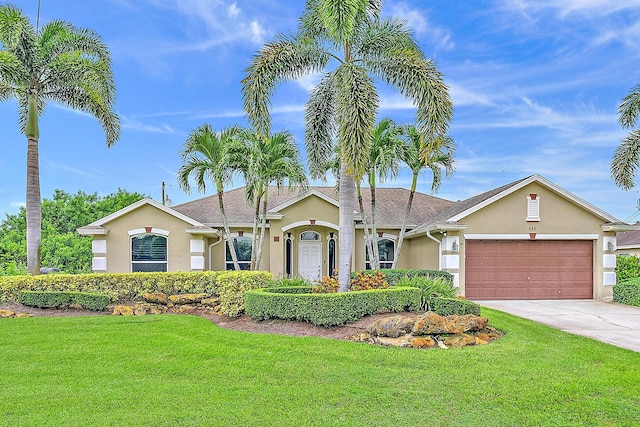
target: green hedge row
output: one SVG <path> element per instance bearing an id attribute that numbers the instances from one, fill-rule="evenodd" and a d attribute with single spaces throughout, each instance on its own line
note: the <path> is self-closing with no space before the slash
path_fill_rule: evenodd
<path id="1" fill-rule="evenodd" d="M 480 306 L 473 302 L 464 299 L 456 298 L 435 297 L 433 301 L 433 311 L 442 316 L 471 314 L 480 316 Z"/>
<path id="2" fill-rule="evenodd" d="M 306 321 L 319 326 L 333 326 L 342 325 L 381 311 L 399 312 L 407 310 L 418 310 L 420 303 L 420 289 L 399 287 L 394 288 L 336 293 L 313 294 L 308 286 L 299 287 L 258 289 L 250 291 L 245 294 L 245 313 L 255 319 L 260 320 L 276 318 L 285 320 Z"/>
<path id="3" fill-rule="evenodd" d="M 613 290 L 613 301 L 619 303 L 635 306 L 640 306 L 640 277 L 635 279 L 630 279 L 618 284 L 614 285 Z"/>
<path id="4" fill-rule="evenodd" d="M 68 307 L 74 303 L 89 310 L 100 311 L 104 310 L 110 302 L 109 296 L 102 294 L 83 292 L 44 291 L 21 291 L 18 295 L 18 302 L 26 306 L 45 308 L 55 308 Z"/>
<path id="5" fill-rule="evenodd" d="M 78 275 L 60 274 L 29 276 L 6 276 L 0 277 L 0 302 L 16 302 L 20 291 L 26 290 L 43 291 L 64 291 L 97 293 L 106 294 L 113 301 L 121 301 L 140 300 L 145 293 L 154 292 L 160 292 L 168 294 L 199 293 L 206 293 L 213 296 L 220 296 L 221 284 L 227 289 L 237 289 L 243 287 L 238 285 L 240 275 L 248 283 L 247 287 L 264 286 L 272 279 L 272 273 L 261 271 L 242 272 L 226 271 L 207 271 L 205 272 L 119 273 L 82 274 Z M 231 299 L 233 292 L 228 291 L 225 295 Z M 234 303 L 229 303 L 230 308 Z"/>
<path id="6" fill-rule="evenodd" d="M 394 286 L 405 277 L 411 278 L 416 277 L 424 277 L 432 279 L 439 278 L 443 278 L 453 284 L 453 276 L 449 273 L 445 271 L 435 270 L 423 270 L 401 269 L 380 269 L 379 271 L 384 274 L 386 279 L 390 286 Z M 371 270 L 364 272 L 374 274 L 376 270 Z M 355 278 L 358 272 L 353 272 L 351 277 Z"/>

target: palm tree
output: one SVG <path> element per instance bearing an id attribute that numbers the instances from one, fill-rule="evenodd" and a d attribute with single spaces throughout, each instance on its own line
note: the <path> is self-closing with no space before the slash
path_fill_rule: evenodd
<path id="1" fill-rule="evenodd" d="M 621 143 L 616 150 L 613 157 L 610 168 L 612 177 L 616 185 L 626 190 L 632 189 L 635 185 L 635 178 L 640 161 L 640 129 L 636 128 L 630 131 L 628 135 L 621 140 Z M 619 122 L 623 128 L 630 129 L 635 127 L 640 116 L 640 85 L 636 85 L 622 101 L 618 108 Z"/>
<path id="2" fill-rule="evenodd" d="M 378 122 L 374 128 L 372 138 L 372 142 L 368 166 L 368 176 L 370 192 L 371 196 L 370 200 L 371 212 L 371 234 L 373 237 L 372 246 L 373 250 L 370 256 L 373 270 L 380 268 L 379 259 L 379 250 L 377 242 L 376 211 L 376 181 L 377 177 L 382 183 L 389 176 L 393 178 L 396 177 L 399 171 L 399 164 L 403 154 L 404 146 L 404 142 L 401 137 L 402 132 L 402 128 L 394 123 L 390 118 L 385 118 Z"/>
<path id="3" fill-rule="evenodd" d="M 372 134 L 379 103 L 374 77 L 396 88 L 416 104 L 416 121 L 421 129 L 433 129 L 440 133 L 446 133 L 453 109 L 446 85 L 432 61 L 425 57 L 404 21 L 380 18 L 383 0 L 307 0 L 296 35 L 279 35 L 271 42 L 265 45 L 253 59 L 242 82 L 245 111 L 253 127 L 263 133 L 268 133 L 270 126 L 269 101 L 277 85 L 285 80 L 294 80 L 305 74 L 325 72 L 319 84 L 312 90 L 305 114 L 305 140 L 312 178 L 323 176 L 323 167 L 334 152 L 336 143 L 340 157 L 339 224 L 339 279 L 341 291 L 348 291 L 353 250 L 355 182 L 364 176 L 367 158 L 372 142 Z"/>
<path id="4" fill-rule="evenodd" d="M 189 179 L 193 174 L 198 190 L 202 192 L 206 191 L 206 179 L 215 182 L 218 199 L 219 208 L 225 234 L 224 237 L 227 242 L 235 270 L 240 270 L 235 247 L 225 213 L 223 197 L 225 184 L 229 183 L 235 171 L 229 160 L 229 149 L 234 146 L 236 140 L 242 133 L 242 129 L 237 126 L 230 126 L 217 133 L 209 124 L 205 124 L 192 131 L 180 152 L 183 163 L 178 172 L 177 176 L 180 187 L 188 193 L 191 189 Z"/>
<path id="5" fill-rule="evenodd" d="M 435 135 L 428 133 L 421 132 L 414 126 L 407 126 L 405 129 L 406 143 L 402 159 L 412 171 L 412 180 L 409 197 L 406 208 L 397 248 L 392 266 L 395 270 L 400 256 L 408 219 L 410 214 L 420 172 L 424 169 L 429 169 L 432 174 L 432 180 L 431 193 L 433 194 L 439 190 L 442 182 L 442 172 L 444 168 L 446 178 L 450 177 L 455 171 L 454 157 L 456 149 L 455 143 L 451 137 Z"/>
<path id="6" fill-rule="evenodd" d="M 40 29 L 35 29 L 20 9 L 10 5 L 2 5 L 0 9 L 0 102 L 15 98 L 18 102 L 18 111 L 21 130 L 27 138 L 27 182 L 26 186 L 27 246 L 27 269 L 30 274 L 39 274 L 41 231 L 41 207 L 38 152 L 39 134 L 38 122 L 48 101 L 56 102 L 77 110 L 89 113 L 97 119 L 105 131 L 107 148 L 118 140 L 120 131 L 119 119 L 114 109 L 116 91 L 113 77 L 109 50 L 100 37 L 93 31 L 75 27 L 69 23 L 57 20 L 47 23 Z"/>
<path id="7" fill-rule="evenodd" d="M 253 201 L 255 208 L 255 215 L 253 231 L 254 236 L 251 261 L 251 269 L 259 269 L 264 244 L 269 188 L 273 183 L 278 189 L 287 182 L 289 186 L 299 185 L 302 190 L 306 189 L 307 180 L 298 149 L 292 134 L 286 131 L 267 136 L 263 136 L 253 132 L 245 132 L 239 147 L 235 149 L 232 162 L 242 171 L 245 179 L 247 200 Z M 257 237 L 258 220 L 260 219 L 260 238 Z M 263 210 L 260 215 L 261 205 Z"/>

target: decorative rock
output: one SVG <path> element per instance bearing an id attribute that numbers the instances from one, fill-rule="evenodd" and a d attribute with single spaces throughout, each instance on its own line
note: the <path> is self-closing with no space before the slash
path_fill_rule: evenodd
<path id="1" fill-rule="evenodd" d="M 488 341 L 482 339 L 476 336 L 475 339 L 475 344 L 478 345 L 483 345 L 488 344 Z"/>
<path id="2" fill-rule="evenodd" d="M 204 293 L 198 294 L 184 294 L 172 295 L 168 297 L 169 302 L 175 305 L 182 304 L 189 304 L 200 303 L 204 299 L 208 297 L 208 294 Z"/>
<path id="3" fill-rule="evenodd" d="M 459 332 L 463 333 L 471 331 L 477 331 L 483 329 L 488 325 L 489 319 L 486 317 L 481 317 L 470 314 L 460 316 L 456 315 L 448 316 L 447 319 L 456 326 Z"/>
<path id="4" fill-rule="evenodd" d="M 180 305 L 180 306 L 176 308 L 175 307 L 173 311 L 176 313 L 182 313 L 196 309 L 197 308 L 191 305 Z"/>
<path id="5" fill-rule="evenodd" d="M 202 306 L 209 307 L 215 307 L 219 305 L 219 298 L 215 297 L 211 297 L 213 298 L 206 298 L 202 299 L 200 303 Z"/>
<path id="6" fill-rule="evenodd" d="M 373 336 L 397 338 L 410 332 L 414 324 L 414 320 L 412 318 L 400 315 L 396 315 L 390 317 L 382 318 L 372 323 L 367 327 L 367 331 Z"/>
<path id="7" fill-rule="evenodd" d="M 143 295 L 143 298 L 145 302 L 149 303 L 167 305 L 168 301 L 168 297 L 167 295 L 163 293 L 158 292 L 156 293 L 147 293 Z"/>
<path id="8" fill-rule="evenodd" d="M 383 337 L 381 336 L 373 338 L 375 343 L 387 346 L 406 347 L 410 346 L 410 342 L 412 338 L 411 334 L 407 334 L 400 337 L 393 338 L 391 337 Z"/>
<path id="9" fill-rule="evenodd" d="M 131 306 L 121 305 L 116 305 L 118 306 L 114 306 L 114 310 L 112 314 L 114 316 L 122 315 L 123 316 L 130 316 L 134 315 L 134 312 L 132 307 Z"/>
<path id="10" fill-rule="evenodd" d="M 351 337 L 351 341 L 358 342 L 370 342 L 372 338 L 370 334 L 365 332 L 362 332 L 358 334 Z"/>
<path id="11" fill-rule="evenodd" d="M 501 337 L 502 333 L 490 326 L 487 326 L 476 334 L 476 337 L 485 341 L 490 342 Z"/>
<path id="12" fill-rule="evenodd" d="M 14 316 L 15 314 L 15 312 L 8 310 L 0 310 L 0 318 L 9 318 Z"/>
<path id="13" fill-rule="evenodd" d="M 474 336 L 467 334 L 462 333 L 451 336 L 445 338 L 445 344 L 449 347 L 454 348 L 458 348 L 470 345 L 476 345 L 476 340 Z"/>
<path id="14" fill-rule="evenodd" d="M 16 316 L 14 317 L 19 318 L 28 318 L 35 317 L 31 314 L 27 313 L 18 313 L 14 315 Z"/>
<path id="15" fill-rule="evenodd" d="M 414 348 L 428 348 L 436 346 L 436 342 L 433 338 L 429 337 L 415 337 L 410 340 L 410 346 Z"/>
<path id="16" fill-rule="evenodd" d="M 433 312 L 427 312 L 417 318 L 412 331 L 414 335 L 446 334 L 453 333 L 457 333 L 461 332 L 458 327 L 451 323 L 448 319 Z"/>

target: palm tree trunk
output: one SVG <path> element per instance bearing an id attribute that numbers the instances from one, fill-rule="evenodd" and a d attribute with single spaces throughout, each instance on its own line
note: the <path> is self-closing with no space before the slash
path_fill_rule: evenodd
<path id="1" fill-rule="evenodd" d="M 369 232 L 366 215 L 364 209 L 362 196 L 360 183 L 358 181 L 356 184 L 356 189 L 359 207 L 361 214 L 363 225 L 364 232 L 365 236 L 365 243 L 368 251 L 370 263 L 372 266 L 373 248 L 373 241 Z M 365 267 L 366 270 L 366 264 Z"/>
<path id="2" fill-rule="evenodd" d="M 409 217 L 416 188 L 417 182 L 418 174 L 414 173 L 412 180 L 411 189 L 404 217 L 403 222 L 398 241 L 398 244 L 392 266 L 392 269 L 396 269 L 398 261 L 399 260 L 404 238 L 405 233 L 406 229 L 406 225 Z"/>
<path id="3" fill-rule="evenodd" d="M 354 213 L 355 187 L 354 178 L 347 174 L 344 160 L 341 160 L 340 175 L 339 202 L 339 265 L 338 270 L 339 292 L 347 292 L 350 288 L 351 263 L 353 251 L 354 237 Z"/>
<path id="4" fill-rule="evenodd" d="M 377 239 L 377 234 L 375 213 L 376 207 L 376 195 L 375 172 L 374 168 L 370 173 L 370 182 L 371 204 L 371 229 L 373 240 L 374 238 L 372 257 L 372 269 L 376 270 L 380 268 L 379 259 L 379 251 Z"/>
<path id="5" fill-rule="evenodd" d="M 40 274 L 40 254 L 41 232 L 41 198 L 40 191 L 39 170 L 38 137 L 28 137 L 27 142 L 27 174 L 26 197 L 26 229 L 27 251 L 27 269 L 29 274 L 35 275 Z"/>
<path id="6" fill-rule="evenodd" d="M 252 232 L 253 236 L 251 257 L 250 266 L 250 270 L 256 270 L 259 263 L 256 263 L 257 240 L 258 224 L 260 220 L 260 209 L 262 193 L 262 188 L 260 187 L 256 195 L 255 204 L 255 211 L 253 227 Z"/>
<path id="7" fill-rule="evenodd" d="M 256 263 L 255 269 L 258 270 L 260 268 L 260 264 L 263 251 L 265 235 L 268 198 L 268 186 L 265 190 L 263 198 L 263 202 L 262 219 L 260 232 L 259 247 L 257 254 Z"/>
<path id="8" fill-rule="evenodd" d="M 222 189 L 218 186 L 218 195 L 219 207 L 221 214 L 223 225 L 225 232 L 225 236 L 230 252 L 235 270 L 239 271 L 240 269 L 234 244 L 231 235 L 224 208 L 223 197 L 223 193 Z M 225 266 L 226 264 L 226 254 L 225 256 Z"/>

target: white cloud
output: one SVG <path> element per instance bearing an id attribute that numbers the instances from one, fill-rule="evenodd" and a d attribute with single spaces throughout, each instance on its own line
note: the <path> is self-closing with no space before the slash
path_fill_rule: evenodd
<path id="1" fill-rule="evenodd" d="M 121 116 L 121 123 L 123 128 L 152 133 L 173 134 L 177 132 L 171 127 L 167 124 L 163 124 L 159 126 L 149 125 L 129 118 L 125 116 Z"/>
<path id="2" fill-rule="evenodd" d="M 9 205 L 13 208 L 15 208 L 26 207 L 26 203 L 23 201 L 19 201 L 21 202 L 10 202 Z"/>
<path id="3" fill-rule="evenodd" d="M 239 7 L 238 9 L 237 3 L 233 2 L 228 8 L 228 15 L 234 17 L 239 15 L 241 11 Z"/>
<path id="4" fill-rule="evenodd" d="M 448 50 L 452 49 L 455 45 L 452 39 L 450 30 L 437 25 L 430 21 L 424 12 L 416 8 L 411 7 L 406 1 L 402 1 L 390 4 L 389 11 L 390 16 L 399 18 L 405 20 L 409 28 L 414 31 L 416 35 L 422 35 L 428 37 L 436 48 Z"/>

